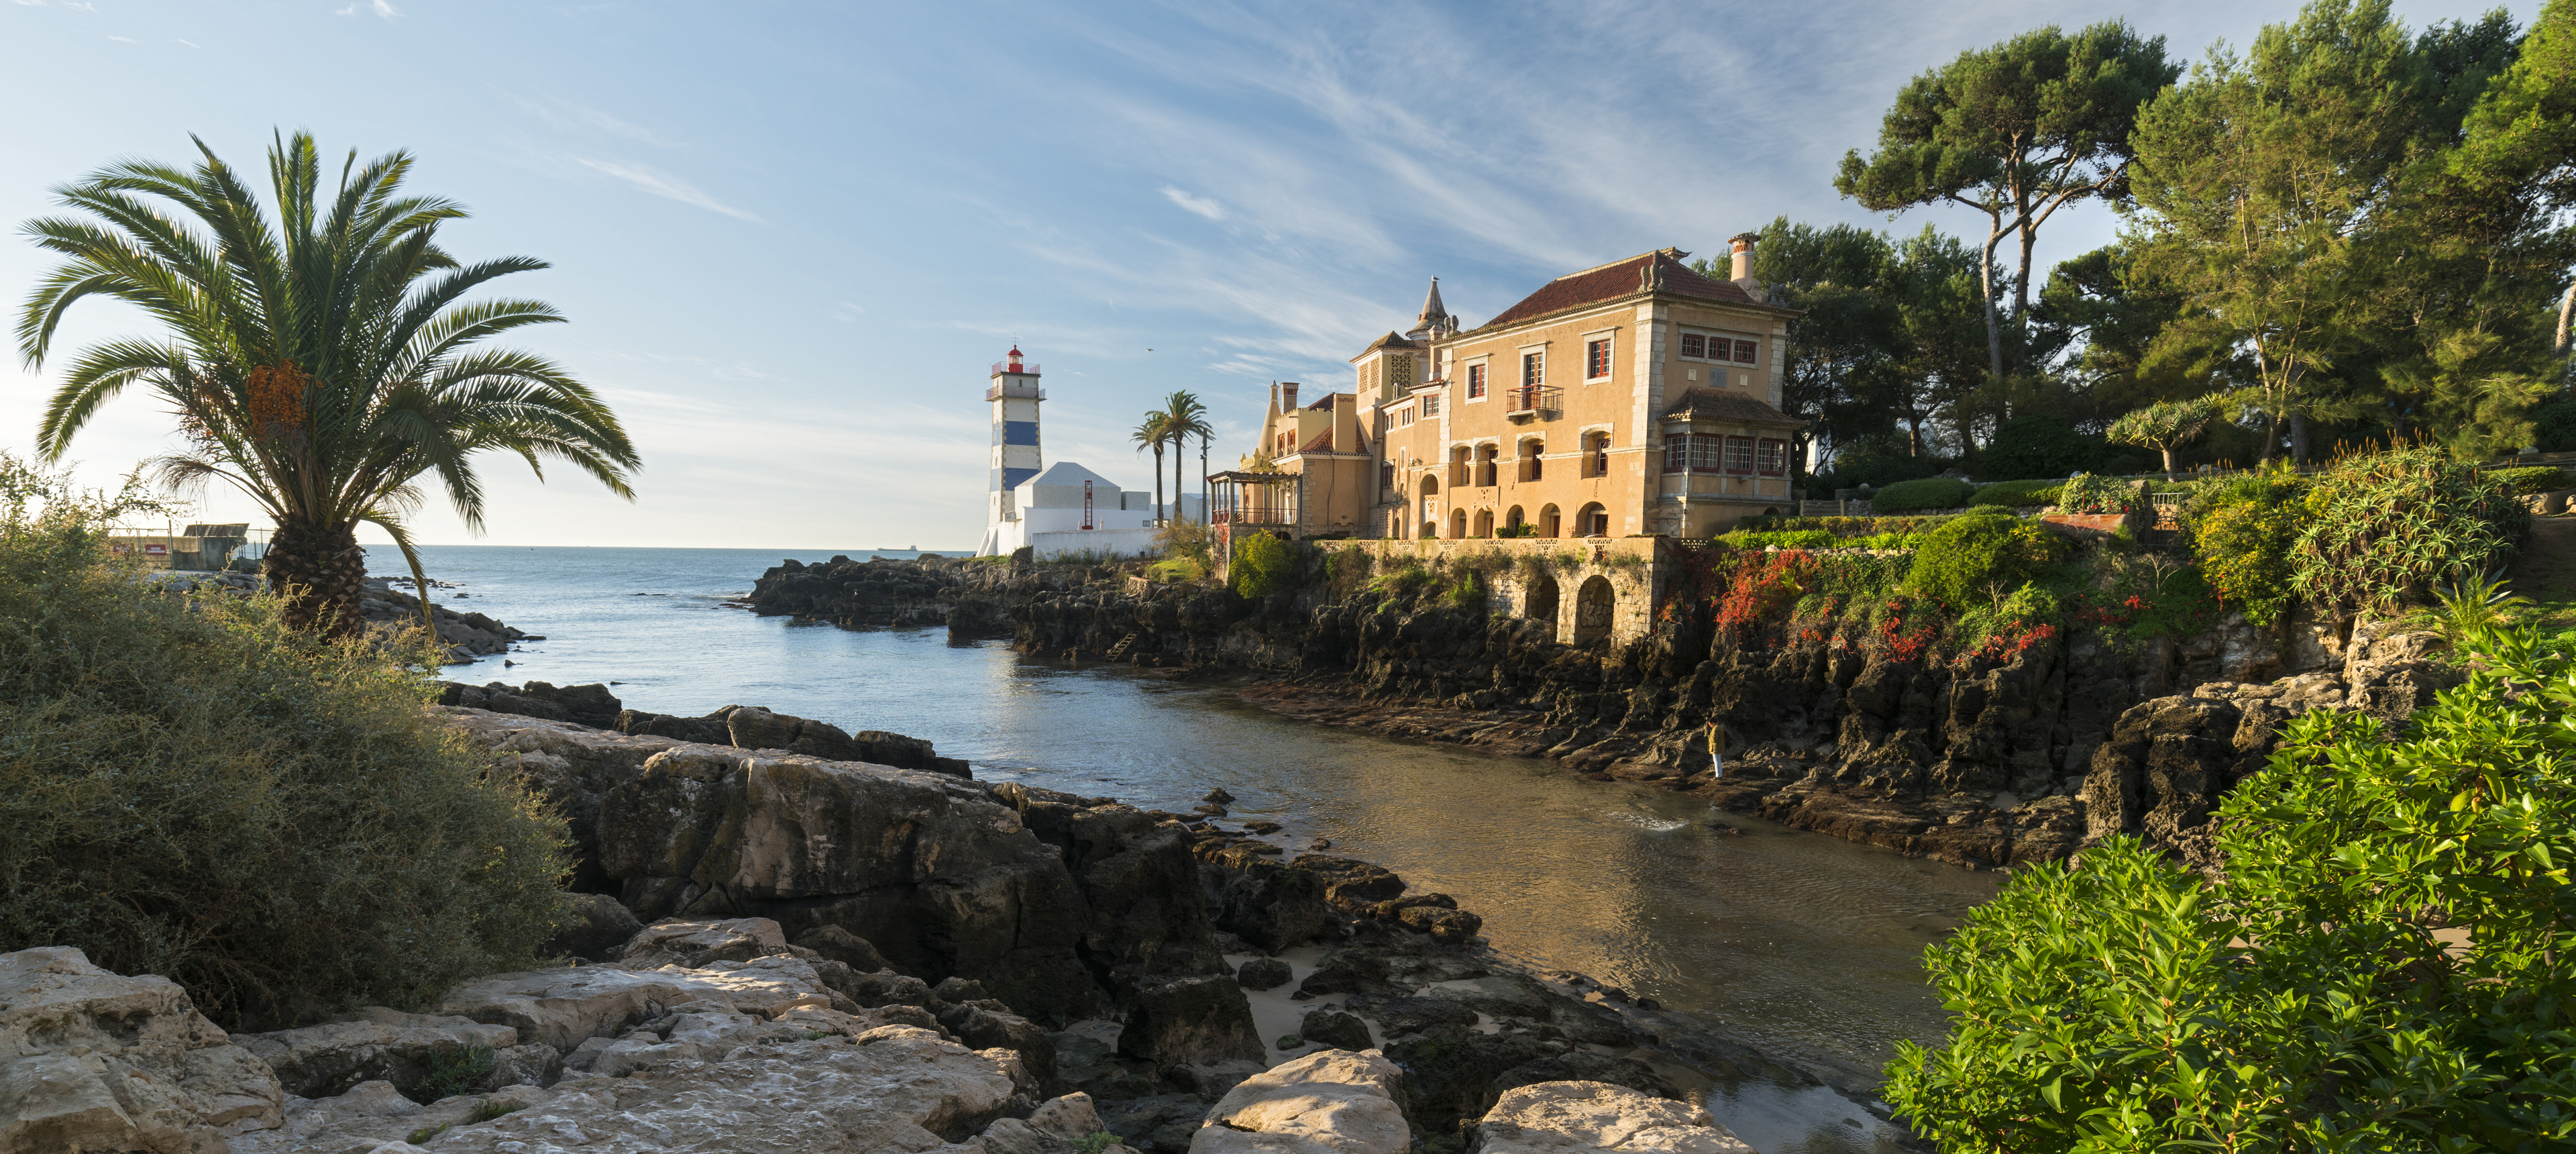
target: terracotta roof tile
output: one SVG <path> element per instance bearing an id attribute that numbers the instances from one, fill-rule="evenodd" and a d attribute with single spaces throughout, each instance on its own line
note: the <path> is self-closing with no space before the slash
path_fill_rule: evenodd
<path id="1" fill-rule="evenodd" d="M 1666 419 L 1681 418 L 1790 426 L 1798 426 L 1806 423 L 1785 414 L 1761 399 L 1739 393 L 1696 386 L 1684 392 L 1661 416 Z"/>
<path id="2" fill-rule="evenodd" d="M 1660 291 L 1735 304 L 1760 305 L 1745 290 L 1730 282 L 1714 280 L 1695 271 L 1681 261 L 1687 252 L 1669 248 L 1559 277 L 1486 323 L 1484 330 L 1507 326 L 1573 309 L 1630 296 L 1642 291 L 1645 271 L 1651 262 L 1661 272 Z"/>

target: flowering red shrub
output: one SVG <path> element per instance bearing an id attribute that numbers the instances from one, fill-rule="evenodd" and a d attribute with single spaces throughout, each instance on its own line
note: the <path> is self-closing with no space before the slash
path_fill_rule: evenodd
<path id="1" fill-rule="evenodd" d="M 1786 624 L 1786 615 L 1815 580 L 1819 568 L 1814 556 L 1803 551 L 1784 551 L 1744 554 L 1725 575 L 1725 591 L 1717 600 L 1716 627 L 1720 635 L 1744 644 L 1768 627 Z"/>

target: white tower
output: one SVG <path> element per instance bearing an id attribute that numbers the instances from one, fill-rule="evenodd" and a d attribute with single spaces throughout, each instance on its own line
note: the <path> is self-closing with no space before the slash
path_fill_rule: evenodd
<path id="1" fill-rule="evenodd" d="M 1022 352 L 1014 345 L 1006 361 L 993 364 L 986 396 L 991 408 L 991 443 L 987 533 L 978 555 L 991 555 L 1001 551 L 1002 525 L 1020 518 L 1014 504 L 1014 488 L 1041 471 L 1039 406 L 1044 397 L 1039 382 L 1039 365 L 1022 363 Z"/>

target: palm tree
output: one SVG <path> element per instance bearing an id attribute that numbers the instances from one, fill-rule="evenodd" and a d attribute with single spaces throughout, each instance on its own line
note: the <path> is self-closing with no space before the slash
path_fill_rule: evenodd
<path id="1" fill-rule="evenodd" d="M 148 385 L 172 407 L 189 448 L 157 460 L 160 479 L 183 490 L 221 479 L 254 498 L 277 524 L 264 568 L 293 622 L 337 637 L 356 632 L 365 572 L 354 529 L 362 520 L 386 529 L 411 565 L 429 619 L 428 585 L 404 522 L 423 498 L 416 481 L 431 473 L 471 532 L 482 531 L 485 492 L 469 458 L 484 449 L 513 452 L 542 474 L 541 457 L 567 462 L 629 500 L 638 456 L 616 417 L 592 391 L 550 361 L 525 352 L 477 347 L 480 341 L 515 328 L 564 319 L 547 303 L 526 299 L 460 300 L 476 287 L 506 274 L 548 267 L 532 258 L 512 256 L 463 265 L 435 243 L 439 224 L 468 215 L 445 198 L 398 195 L 413 158 L 398 150 L 359 168 L 354 150 L 326 200 L 316 144 L 301 132 L 269 150 L 274 223 L 239 174 L 192 136 L 204 160 L 191 169 L 144 161 L 119 162 L 54 192 L 60 203 L 99 218 L 42 218 L 24 226 L 39 245 L 70 258 L 38 284 L 18 322 L 19 348 L 30 367 L 41 367 L 65 311 L 85 297 L 102 296 L 137 306 L 168 329 L 168 340 L 124 339 L 82 349 L 44 411 L 36 445 L 55 460 L 102 405 L 132 384 Z"/>
<path id="2" fill-rule="evenodd" d="M 1176 449 L 1174 465 L 1175 505 L 1181 504 L 1185 495 L 1182 474 L 1185 464 L 1186 439 L 1195 436 L 1202 440 L 1202 473 L 1205 473 L 1206 440 L 1214 431 L 1206 420 L 1208 409 L 1193 393 L 1177 390 L 1168 396 L 1163 413 Z"/>
<path id="3" fill-rule="evenodd" d="M 1149 411 L 1131 435 L 1132 441 L 1139 446 L 1138 450 L 1140 454 L 1150 447 L 1156 458 L 1154 471 L 1156 520 L 1162 520 L 1163 475 L 1161 471 L 1166 447 L 1171 439 L 1168 428 L 1168 414 Z"/>

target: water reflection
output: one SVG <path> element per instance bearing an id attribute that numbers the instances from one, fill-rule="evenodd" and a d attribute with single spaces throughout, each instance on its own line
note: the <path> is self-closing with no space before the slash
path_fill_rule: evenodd
<path id="1" fill-rule="evenodd" d="M 948 645 L 942 631 L 857 632 L 771 620 L 717 607 L 778 555 L 718 550 L 515 550 L 431 548 L 432 575 L 466 582 L 474 597 L 456 602 L 551 639 L 457 675 L 466 680 L 623 681 L 615 690 L 633 708 L 695 715 L 731 701 L 932 739 L 943 754 L 973 759 L 979 774 L 1182 810 L 1217 785 L 1235 795 L 1234 816 L 1280 820 L 1298 845 L 1319 836 L 1478 911 L 1496 949 L 1534 966 L 1587 972 L 1799 1063 L 1871 1071 L 1891 1056 L 1896 1038 L 1938 1038 L 1943 1015 L 1920 974 L 1920 951 L 1993 892 L 1994 878 L 1768 825 L 1645 788 L 1589 782 L 1548 764 L 1287 721 L 1217 690 L 1106 669 L 1074 670 L 1022 659 L 1000 644 Z M 1880 1124 L 1832 1092 L 1745 1077 L 1707 1087 L 1711 1111 L 1765 1154 L 1878 1151 Z"/>

